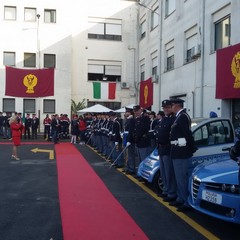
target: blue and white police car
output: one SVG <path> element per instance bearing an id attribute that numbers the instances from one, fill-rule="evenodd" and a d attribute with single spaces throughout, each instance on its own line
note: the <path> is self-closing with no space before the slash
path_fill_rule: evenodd
<path id="1" fill-rule="evenodd" d="M 230 159 L 224 161 L 208 164 L 204 164 L 197 166 L 193 171 L 189 183 L 190 195 L 188 200 L 190 205 L 196 210 L 213 217 L 230 222 L 236 223 L 240 224 L 240 196 L 238 176 L 239 172 L 239 167 L 236 162 Z"/>
<path id="2" fill-rule="evenodd" d="M 234 130 L 232 124 L 230 120 L 226 118 L 209 118 L 207 119 L 193 119 L 191 128 L 193 133 L 195 144 L 198 148 L 193 157 L 191 166 L 189 166 L 189 171 L 192 172 L 195 167 L 200 164 L 205 163 L 212 163 L 230 159 L 227 151 L 222 151 L 223 148 L 230 147 L 234 144 Z M 137 175 L 141 178 L 147 182 L 152 184 L 154 188 L 157 192 L 161 191 L 162 187 L 162 183 L 160 173 L 160 163 L 157 149 L 156 151 L 155 149 L 148 157 L 139 164 Z"/>

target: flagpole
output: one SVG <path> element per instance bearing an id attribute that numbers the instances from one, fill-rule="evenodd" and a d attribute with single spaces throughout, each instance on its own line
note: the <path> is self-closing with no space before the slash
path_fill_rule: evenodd
<path id="1" fill-rule="evenodd" d="M 40 14 L 38 14 L 36 15 L 37 19 L 37 50 L 38 64 L 38 68 L 40 71 L 41 67 L 41 63 L 40 48 L 39 30 L 39 24 Z M 38 132 L 40 132 L 40 122 L 41 124 L 40 117 L 40 112 L 41 114 L 40 109 L 41 105 L 40 102 L 41 100 L 39 96 L 38 101 L 38 113 L 39 123 Z"/>

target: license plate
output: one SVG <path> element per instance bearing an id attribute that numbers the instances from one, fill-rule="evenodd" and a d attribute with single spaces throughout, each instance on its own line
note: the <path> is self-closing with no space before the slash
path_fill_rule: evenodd
<path id="1" fill-rule="evenodd" d="M 212 203 L 218 204 L 222 204 L 222 195 L 206 190 L 203 190 L 202 193 L 202 199 Z"/>

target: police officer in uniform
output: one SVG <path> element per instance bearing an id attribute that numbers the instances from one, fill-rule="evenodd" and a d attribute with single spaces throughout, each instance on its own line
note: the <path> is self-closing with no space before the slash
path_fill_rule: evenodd
<path id="1" fill-rule="evenodd" d="M 177 197 L 175 206 L 178 206 L 177 210 L 182 212 L 190 210 L 190 207 L 187 199 L 189 194 L 188 189 L 188 181 L 189 177 L 188 172 L 190 163 L 192 159 L 193 153 L 197 150 L 194 144 L 194 141 L 191 130 L 191 120 L 189 116 L 183 107 L 184 101 L 181 99 L 172 99 L 172 110 L 175 114 L 176 118 L 173 124 L 170 132 L 171 154 L 176 179 L 177 187 Z"/>
<path id="2" fill-rule="evenodd" d="M 24 130 L 24 137 L 26 140 L 27 136 L 29 140 L 30 138 L 30 130 L 32 122 L 32 120 L 29 113 L 28 112 L 25 119 Z"/>
<path id="3" fill-rule="evenodd" d="M 148 135 L 148 132 L 150 128 L 150 120 L 143 110 L 139 105 L 137 105 L 133 107 L 133 108 L 135 119 L 135 140 L 140 162 L 144 160 L 151 152 L 151 144 L 150 139 Z"/>
<path id="4" fill-rule="evenodd" d="M 125 114 L 126 120 L 124 126 L 124 131 L 123 135 L 124 143 L 125 148 L 127 145 L 126 154 L 126 168 L 122 171 L 125 172 L 127 174 L 134 174 L 135 172 L 135 150 L 134 133 L 135 123 L 133 109 L 125 107 L 126 111 Z"/>
<path id="5" fill-rule="evenodd" d="M 111 141 L 112 130 L 113 120 L 112 122 L 110 114 L 108 111 L 107 116 L 107 122 L 105 126 L 106 142 L 107 140 L 106 145 L 106 152 L 105 157 L 106 155 L 106 160 L 110 160 L 111 156 L 110 156 L 112 148 L 111 142 L 110 139 Z"/>
<path id="6" fill-rule="evenodd" d="M 113 166 L 117 168 L 123 167 L 124 163 L 124 161 L 122 151 L 122 145 L 121 128 L 122 130 L 121 124 L 118 118 L 117 117 L 117 113 L 115 112 L 111 112 L 111 120 L 113 121 L 112 128 L 112 135 L 111 139 L 113 143 L 114 141 L 115 147 L 115 148 L 113 152 Z M 121 156 L 118 155 L 122 154 L 121 155 Z"/>
<path id="7" fill-rule="evenodd" d="M 32 139 L 37 139 L 37 130 L 39 126 L 39 119 L 36 115 L 35 113 L 33 114 L 32 115 L 32 119 L 31 123 L 32 131 Z"/>
<path id="8" fill-rule="evenodd" d="M 163 186 L 163 190 L 161 194 L 159 194 L 159 196 L 164 197 L 164 201 L 169 202 L 174 201 L 176 198 L 176 183 L 173 165 L 172 160 L 170 157 L 171 144 L 170 143 L 170 138 L 169 134 L 170 134 L 171 127 L 175 119 L 175 117 L 173 113 L 172 112 L 172 107 L 171 101 L 167 100 L 163 100 L 162 105 L 163 111 L 165 115 L 159 123 L 156 128 L 157 133 L 156 134 L 156 139 L 158 147 L 158 150 L 160 162 L 160 175 L 162 180 Z"/>
<path id="9" fill-rule="evenodd" d="M 156 113 L 153 111 L 152 110 L 149 114 L 150 122 L 150 128 L 148 132 L 149 137 L 151 140 L 150 139 L 151 143 L 151 153 L 156 147 L 156 133 L 155 129 L 159 122 L 157 118 L 156 117 Z"/>

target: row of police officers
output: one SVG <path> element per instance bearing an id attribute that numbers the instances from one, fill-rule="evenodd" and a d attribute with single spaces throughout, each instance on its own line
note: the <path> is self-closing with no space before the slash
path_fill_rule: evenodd
<path id="1" fill-rule="evenodd" d="M 108 159 L 112 161 L 112 166 L 119 167 L 124 167 L 123 171 L 129 174 L 134 174 L 139 163 L 143 160 L 156 148 L 158 149 L 160 164 L 160 173 L 163 184 L 163 190 L 160 196 L 171 205 L 177 207 L 177 211 L 188 211 L 190 208 L 187 201 L 188 195 L 188 174 L 189 166 L 193 153 L 197 150 L 195 146 L 191 130 L 191 119 L 183 107 L 184 103 L 182 99 L 171 99 L 162 101 L 162 110 L 158 119 L 152 117 L 153 113 L 149 113 L 143 109 L 138 105 L 134 106 L 133 109 L 126 108 L 125 119 L 120 119 L 114 111 L 107 114 L 98 114 L 94 116 L 93 120 L 88 126 L 89 140 L 96 150 Z"/>

